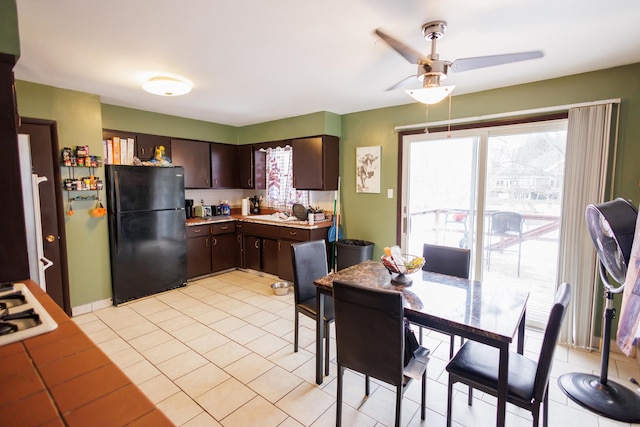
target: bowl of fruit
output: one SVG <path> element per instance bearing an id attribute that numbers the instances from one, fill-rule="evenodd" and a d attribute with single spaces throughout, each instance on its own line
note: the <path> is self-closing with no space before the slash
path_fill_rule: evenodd
<path id="1" fill-rule="evenodd" d="M 381 258 L 382 263 L 386 267 L 390 274 L 397 274 L 397 277 L 392 278 L 391 283 L 398 286 L 410 286 L 413 280 L 406 276 L 406 275 L 414 273 L 420 270 L 423 266 L 425 262 L 424 257 L 407 254 L 402 254 L 399 247 L 396 246 L 391 248 L 385 246 L 385 254 Z"/>

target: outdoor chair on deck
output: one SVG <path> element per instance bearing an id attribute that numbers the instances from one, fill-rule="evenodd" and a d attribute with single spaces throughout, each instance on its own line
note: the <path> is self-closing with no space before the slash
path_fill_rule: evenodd
<path id="1" fill-rule="evenodd" d="M 317 300 L 316 289 L 313 281 L 328 274 L 328 269 L 326 245 L 324 240 L 317 240 L 292 244 L 291 250 L 293 273 L 295 313 L 294 318 L 294 352 L 298 352 L 299 330 L 299 313 L 316 320 L 317 316 L 316 305 Z M 330 347 L 330 323 L 334 321 L 334 310 L 332 298 L 325 297 L 324 315 L 325 347 L 325 375 L 329 375 L 330 361 L 329 353 Z"/>
<path id="2" fill-rule="evenodd" d="M 505 211 L 499 211 L 491 214 L 489 218 L 488 240 L 486 261 L 487 259 L 487 271 L 490 271 L 491 256 L 491 252 L 495 250 L 502 250 L 517 243 L 518 249 L 517 248 L 518 257 L 517 272 L 518 278 L 520 275 L 520 265 L 524 218 L 520 213 Z M 495 237 L 499 237 L 499 241 L 495 242 Z"/>
<path id="3" fill-rule="evenodd" d="M 550 371 L 557 340 L 565 313 L 570 300 L 571 288 L 569 284 L 563 283 L 556 292 L 555 301 L 550 313 L 542 344 L 541 350 L 537 361 L 532 360 L 518 353 L 509 352 L 507 395 L 507 402 L 511 403 L 532 413 L 533 419 L 533 427 L 539 427 L 540 408 L 543 403 L 543 426 L 548 427 L 548 390 Z M 499 352 L 496 348 L 474 341 L 467 341 L 445 368 L 449 374 L 448 388 L 447 427 L 452 425 L 452 407 L 453 385 L 457 382 L 461 382 L 491 395 L 497 396 L 499 360 Z M 470 399 L 468 405 L 472 404 Z"/>
<path id="4" fill-rule="evenodd" d="M 404 392 L 413 379 L 422 379 L 421 411 L 421 419 L 425 420 L 426 396 L 426 371 L 430 350 L 420 346 L 416 349 L 410 361 L 405 367 L 405 336 L 403 296 L 400 292 L 392 290 L 375 289 L 345 282 L 333 281 L 337 354 L 337 404 L 336 425 L 341 426 L 344 368 L 365 374 L 365 396 L 369 397 L 370 387 L 370 376 L 396 387 L 396 402 L 395 425 L 400 426 L 402 398 Z"/>

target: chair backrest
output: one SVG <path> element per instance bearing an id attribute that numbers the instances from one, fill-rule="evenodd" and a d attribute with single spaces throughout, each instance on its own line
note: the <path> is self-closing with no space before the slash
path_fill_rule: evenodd
<path id="1" fill-rule="evenodd" d="M 345 367 L 375 378 L 395 386 L 402 385 L 404 361 L 404 324 L 403 295 L 397 291 L 370 288 L 351 283 L 333 281 L 337 357 L 338 363 Z"/>
<path id="2" fill-rule="evenodd" d="M 544 335 L 539 357 L 533 392 L 533 398 L 542 402 L 546 386 L 548 383 L 552 361 L 561 327 L 571 296 L 571 286 L 567 283 L 562 283 L 556 292 L 555 301 L 550 313 Z"/>
<path id="3" fill-rule="evenodd" d="M 507 211 L 498 211 L 490 215 L 490 233 L 521 233 L 524 220 L 524 217 L 520 213 Z"/>
<path id="4" fill-rule="evenodd" d="M 425 243 L 423 246 L 423 256 L 425 260 L 422 270 L 468 279 L 470 275 L 470 249 L 466 248 L 459 248 L 429 244 Z"/>
<path id="5" fill-rule="evenodd" d="M 291 245 L 291 252 L 293 273 L 294 293 L 294 299 L 296 304 L 316 296 L 316 288 L 313 281 L 322 277 L 328 274 L 328 266 L 325 240 L 315 240 L 306 242 L 296 243 Z"/>

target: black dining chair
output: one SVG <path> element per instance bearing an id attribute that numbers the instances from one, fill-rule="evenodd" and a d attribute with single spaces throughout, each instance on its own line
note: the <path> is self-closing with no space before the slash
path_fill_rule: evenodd
<path id="1" fill-rule="evenodd" d="M 544 335 L 541 350 L 537 361 L 532 360 L 518 353 L 509 352 L 508 371 L 507 402 L 532 412 L 533 422 L 533 427 L 539 427 L 540 409 L 544 404 L 543 417 L 543 427 L 548 427 L 548 390 L 550 371 L 557 340 L 565 313 L 571 297 L 571 286 L 567 283 L 563 283 L 556 292 L 555 301 L 550 313 Z M 449 372 L 447 418 L 447 426 L 450 427 L 452 422 L 452 397 L 453 385 L 457 382 L 461 382 L 493 396 L 497 396 L 499 360 L 499 352 L 496 348 L 473 341 L 467 341 L 445 368 Z"/>
<path id="2" fill-rule="evenodd" d="M 423 256 L 425 263 L 421 270 L 453 276 L 465 279 L 469 279 L 470 275 L 470 258 L 471 250 L 466 248 L 458 248 L 425 243 L 423 246 Z M 452 335 L 450 341 L 450 353 L 449 358 L 453 357 L 454 349 L 454 336 Z M 422 338 L 422 329 L 420 326 L 420 341 Z M 461 336 L 461 346 L 464 340 Z"/>
<path id="3" fill-rule="evenodd" d="M 370 376 L 396 387 L 396 402 L 395 425 L 400 427 L 402 396 L 412 380 L 422 378 L 421 419 L 425 420 L 426 396 L 426 372 L 430 350 L 421 346 L 416 349 L 413 357 L 405 367 L 404 359 L 405 341 L 403 295 L 398 291 L 370 288 L 351 283 L 333 281 L 333 291 L 336 320 L 337 370 L 337 404 L 336 425 L 341 426 L 342 410 L 343 378 L 345 368 L 365 374 L 365 396 L 368 397 L 370 392 Z"/>
<path id="4" fill-rule="evenodd" d="M 521 213 L 506 211 L 499 211 L 490 214 L 489 220 L 487 254 L 486 256 L 487 264 L 487 271 L 490 271 L 491 255 L 492 250 L 502 250 L 517 243 L 518 248 L 517 251 L 518 255 L 517 274 L 520 278 L 521 251 L 523 232 L 524 217 Z M 499 241 L 494 243 L 494 237 L 499 237 Z"/>
<path id="5" fill-rule="evenodd" d="M 317 321 L 317 303 L 316 288 L 313 281 L 328 274 L 328 267 L 326 245 L 324 239 L 291 244 L 291 252 L 293 272 L 295 316 L 294 321 L 294 352 L 298 352 L 299 332 L 299 313 Z M 325 348 L 325 375 L 329 375 L 330 361 L 329 351 L 330 347 L 330 323 L 334 321 L 334 314 L 333 299 L 325 298 L 324 314 Z"/>

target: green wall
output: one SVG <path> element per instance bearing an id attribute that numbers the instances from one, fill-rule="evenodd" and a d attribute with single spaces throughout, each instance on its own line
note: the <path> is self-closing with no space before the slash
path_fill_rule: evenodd
<path id="1" fill-rule="evenodd" d="M 65 227 L 69 268 L 70 300 L 72 307 L 112 297 L 109 259 L 107 217 L 95 218 L 89 215 L 89 210 L 95 207 L 96 201 L 78 201 L 73 203 L 75 214 L 71 216 L 65 214 Z M 98 95 L 88 94 L 25 82 L 16 81 L 18 112 L 21 117 L 55 120 L 57 125 L 59 147 L 74 147 L 78 145 L 89 145 L 90 153 L 102 153 L 102 132 L 101 105 Z M 104 179 L 104 168 L 98 168 L 96 175 Z M 102 190 L 99 194 L 104 201 L 105 194 Z"/>
<path id="2" fill-rule="evenodd" d="M 397 178 L 398 166 L 398 134 L 393 127 L 425 123 L 425 106 L 415 103 L 406 105 L 342 115 L 341 155 L 342 199 L 344 230 L 348 236 L 372 241 L 376 243 L 374 258 L 382 255 L 382 247 L 395 243 L 395 231 L 398 188 Z M 613 196 L 631 199 L 637 205 L 640 200 L 640 169 L 637 165 L 640 153 L 640 63 L 627 66 L 538 82 L 452 97 L 452 119 L 485 115 L 616 98 L 621 98 L 622 104 L 619 125 L 618 149 L 613 191 Z M 355 193 L 355 150 L 357 146 L 382 146 L 382 159 L 381 194 Z M 448 115 L 447 101 L 429 107 L 429 121 L 446 120 Z M 387 188 L 394 188 L 394 199 L 387 199 Z"/>
<path id="3" fill-rule="evenodd" d="M 100 147 L 102 127 L 227 143 L 242 144 L 323 134 L 340 135 L 340 159 L 342 220 L 345 236 L 376 242 L 374 257 L 380 257 L 383 247 L 395 242 L 396 216 L 398 189 L 398 135 L 394 127 L 425 122 L 425 106 L 417 103 L 354 113 L 341 116 L 326 111 L 243 127 L 235 127 L 102 104 L 97 96 L 18 81 L 17 88 L 19 112 L 21 116 L 57 120 L 61 146 L 89 144 L 92 150 Z M 640 152 L 640 63 L 627 66 L 471 94 L 454 96 L 452 100 L 452 118 L 470 117 L 614 98 L 622 98 L 619 126 L 619 142 L 612 197 L 625 197 L 637 204 L 640 200 L 640 168 L 636 167 Z M 72 306 L 83 304 L 109 297 L 108 246 L 106 220 L 88 218 L 85 211 L 67 219 L 67 229 Z M 357 146 L 382 146 L 381 194 L 355 193 L 355 150 Z M 448 102 L 429 107 L 429 121 L 447 120 Z M 394 198 L 387 199 L 388 188 L 394 189 Z"/>
<path id="4" fill-rule="evenodd" d="M 106 104 L 102 104 L 102 124 L 104 129 L 110 129 L 189 139 L 231 144 L 237 144 L 238 136 L 238 128 L 230 126 L 150 112 Z"/>
<path id="5" fill-rule="evenodd" d="M 240 144 L 244 144 L 291 139 L 303 136 L 330 135 L 337 136 L 341 136 L 341 117 L 336 114 L 328 112 L 318 112 L 315 113 L 246 126 L 240 128 Z"/>
<path id="6" fill-rule="evenodd" d="M 17 9 L 16 0 L 0 0 L 0 52 L 13 55 L 16 57 L 20 57 L 20 49 L 18 25 Z"/>

